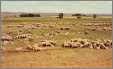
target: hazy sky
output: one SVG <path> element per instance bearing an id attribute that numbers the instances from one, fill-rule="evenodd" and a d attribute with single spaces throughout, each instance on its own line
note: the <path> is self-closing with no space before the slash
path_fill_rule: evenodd
<path id="1" fill-rule="evenodd" d="M 1 8 L 2 10 L 0 11 L 4 11 L 17 12 L 57 12 L 72 13 L 101 13 L 112 14 L 112 1 L 2 1 L 1 4 Z"/>

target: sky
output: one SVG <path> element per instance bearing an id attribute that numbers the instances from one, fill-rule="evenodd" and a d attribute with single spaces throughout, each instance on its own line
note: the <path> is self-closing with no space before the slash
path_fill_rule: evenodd
<path id="1" fill-rule="evenodd" d="M 45 12 L 49 13 L 47 12 L 58 13 L 62 12 L 65 13 L 85 13 L 89 14 L 93 13 L 100 14 L 112 14 L 112 1 L 2 1 L 1 4 L 1 9 L 2 13 L 3 11 L 7 12 L 5 11 L 10 12 L 31 12 L 29 13 L 33 12 L 37 13 L 42 12 L 40 13 L 44 12 L 47 13 Z"/>

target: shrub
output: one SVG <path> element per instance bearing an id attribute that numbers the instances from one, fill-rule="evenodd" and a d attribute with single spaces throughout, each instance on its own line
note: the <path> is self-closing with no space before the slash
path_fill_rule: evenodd
<path id="1" fill-rule="evenodd" d="M 20 17 L 40 17 L 40 14 L 34 14 L 30 13 L 28 14 L 22 13 L 24 14 L 20 14 Z"/>
<path id="2" fill-rule="evenodd" d="M 94 20 L 97 16 L 96 14 L 93 14 L 93 15 Z"/>
<path id="3" fill-rule="evenodd" d="M 63 13 L 59 13 L 59 18 L 62 19 L 63 19 Z"/>
<path id="4" fill-rule="evenodd" d="M 79 19 L 80 19 L 82 15 L 83 14 L 76 13 L 78 14 L 72 14 L 72 16 L 76 16 L 78 20 Z"/>

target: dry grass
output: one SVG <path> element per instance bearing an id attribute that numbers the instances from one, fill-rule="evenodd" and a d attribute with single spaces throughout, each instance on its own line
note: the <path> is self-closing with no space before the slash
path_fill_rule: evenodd
<path id="1" fill-rule="evenodd" d="M 105 50 L 98 50 L 83 48 L 85 49 L 66 49 L 62 48 L 62 49 L 51 50 L 36 52 L 23 52 L 25 53 L 21 52 L 6 52 L 4 58 L 5 56 L 5 59 L 2 65 L 3 65 L 4 68 L 4 65 L 10 67 L 12 66 L 17 67 L 23 67 L 21 66 L 25 67 L 27 66 L 28 67 L 49 67 L 56 66 L 56 67 L 58 66 L 63 67 L 67 66 L 68 67 L 111 67 L 112 65 L 112 51 L 111 49 Z M 20 65 L 20 66 L 17 65 L 21 64 Z"/>
<path id="2" fill-rule="evenodd" d="M 39 41 L 40 40 L 46 39 L 51 40 L 55 40 L 57 44 L 56 46 L 59 47 L 61 47 L 61 45 L 65 40 L 69 40 L 73 38 L 84 38 L 92 40 L 101 39 L 112 39 L 112 32 L 110 31 L 93 31 L 85 29 L 86 28 L 83 24 L 91 23 L 91 21 L 95 21 L 90 17 L 91 18 L 85 18 L 78 20 L 74 17 L 66 17 L 62 20 L 57 20 L 57 19 L 53 17 L 49 17 L 31 18 L 24 18 L 14 17 L 10 18 L 4 18 L 3 21 L 3 33 L 6 33 L 10 31 L 14 33 L 10 35 L 15 36 L 19 30 L 22 30 L 23 33 L 31 32 L 33 35 L 33 37 L 34 41 L 30 43 L 32 44 Z M 5 52 L 4 54 L 4 58 L 3 63 L 0 63 L 0 67 L 12 67 L 10 66 L 17 67 L 59 67 L 57 66 L 64 67 L 112 67 L 112 49 L 102 50 L 89 49 L 85 48 L 81 49 L 82 48 L 72 49 L 61 48 L 59 49 L 50 50 L 35 52 Z M 14 27 L 10 28 L 7 28 L 8 25 L 13 25 L 26 24 L 24 25 L 33 24 L 37 24 L 35 23 L 40 23 L 44 25 L 54 25 L 56 26 L 52 28 L 46 27 L 39 29 L 26 29 L 28 30 L 21 28 Z M 48 36 L 44 36 L 41 34 L 46 34 L 52 31 L 58 30 L 58 29 L 62 27 L 71 27 L 71 29 L 67 31 L 61 31 L 64 32 L 69 32 L 69 34 L 68 35 L 60 34 L 56 35 L 53 37 Z M 26 47 L 26 42 L 22 39 L 23 40 L 18 40 L 12 41 L 15 43 L 13 44 L 9 44 L 4 47 L 8 48 L 13 49 L 17 47 Z M 97 24 L 99 22 L 97 21 L 102 21 L 106 23 L 108 23 L 105 21 L 111 21 L 110 23 L 110 25 L 112 21 L 111 17 L 100 17 L 95 20 Z M 85 31 L 89 32 L 86 36 L 84 33 Z M 77 32 L 81 32 L 83 34 L 81 34 Z"/>

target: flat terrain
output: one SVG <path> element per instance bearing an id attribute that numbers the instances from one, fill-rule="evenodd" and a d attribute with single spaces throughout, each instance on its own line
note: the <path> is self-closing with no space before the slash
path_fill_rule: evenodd
<path id="1" fill-rule="evenodd" d="M 36 52 L 13 52 L 5 53 L 4 58 L 5 56 L 4 60 L 5 59 L 3 63 L 2 65 L 1 63 L 1 66 L 12 67 L 10 66 L 17 67 L 111 67 L 112 65 L 112 51 L 111 49 L 107 50 L 102 50 L 86 49 L 58 49 L 56 50 L 51 50 Z"/>
<path id="2" fill-rule="evenodd" d="M 102 49 L 96 50 L 98 49 L 80 48 L 62 48 L 62 44 L 67 40 L 75 39 L 82 38 L 80 39 L 97 40 L 97 39 L 104 40 L 112 40 L 112 17 L 110 16 L 99 16 L 95 19 L 94 19 L 91 17 L 83 17 L 80 19 L 76 19 L 76 17 L 65 17 L 62 19 L 58 19 L 55 17 L 9 17 L 11 18 L 7 17 L 3 18 L 3 22 L 2 27 L 3 33 L 7 33 L 9 35 L 13 37 L 17 36 L 19 34 L 28 34 L 28 33 L 32 34 L 32 39 L 33 39 L 30 43 L 31 45 L 40 41 L 41 40 L 52 40 L 56 42 L 56 49 L 51 50 L 47 50 L 35 52 L 4 52 L 3 61 L 4 62 L 0 63 L 0 67 L 59 67 L 57 66 L 62 67 L 112 67 L 112 49 Z M 7 49 L 14 49 L 18 47 L 26 47 L 28 44 L 25 39 L 15 39 L 15 40 L 10 42 L 6 44 L 3 43 L 3 46 Z M 61 29 L 64 28 L 69 28 L 65 30 L 63 30 Z M 37 25 L 37 27 L 33 27 L 32 25 Z M 25 27 L 21 27 L 21 26 L 24 26 Z M 22 25 L 20 26 L 18 25 Z M 92 29 L 93 27 L 93 31 Z"/>

